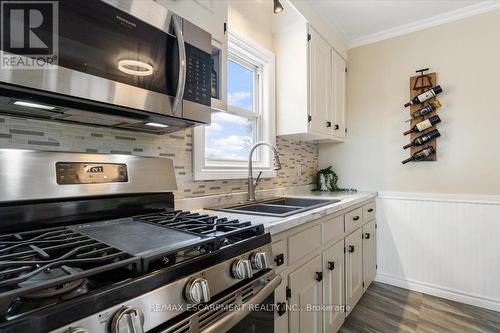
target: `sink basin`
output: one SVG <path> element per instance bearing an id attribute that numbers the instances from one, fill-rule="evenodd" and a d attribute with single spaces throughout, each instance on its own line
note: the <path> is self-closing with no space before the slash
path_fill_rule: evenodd
<path id="1" fill-rule="evenodd" d="M 296 214 L 326 205 L 338 202 L 341 200 L 329 199 L 316 199 L 308 198 L 286 197 L 282 197 L 278 198 L 275 198 L 227 206 L 210 208 L 212 210 L 244 214 L 267 216 L 284 217 Z"/>

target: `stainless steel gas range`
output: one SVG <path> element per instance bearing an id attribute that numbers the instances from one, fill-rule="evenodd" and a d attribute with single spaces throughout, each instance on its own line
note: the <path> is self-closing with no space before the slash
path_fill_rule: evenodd
<path id="1" fill-rule="evenodd" d="M 248 222 L 175 210 L 172 191 L 176 189 L 173 161 L 167 159 L 112 155 L 69 153 L 56 153 L 0 149 L 0 332 L 7 332 L 114 333 L 133 332 L 274 332 L 274 289 L 282 282 L 271 266 L 271 239 L 262 226 Z"/>

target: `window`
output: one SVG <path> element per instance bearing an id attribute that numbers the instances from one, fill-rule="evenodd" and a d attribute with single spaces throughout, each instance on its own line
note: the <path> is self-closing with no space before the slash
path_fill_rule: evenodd
<path id="1" fill-rule="evenodd" d="M 228 40 L 227 73 L 227 108 L 223 110 L 212 110 L 211 125 L 197 127 L 194 131 L 194 176 L 196 180 L 246 178 L 248 170 L 248 155 L 253 144 L 259 141 L 275 142 L 274 113 L 274 54 L 241 34 L 229 31 Z M 254 170 L 263 171 L 263 176 L 270 177 L 276 175 L 271 166 L 271 154 L 268 148 L 263 147 L 257 149 L 253 155 Z"/>

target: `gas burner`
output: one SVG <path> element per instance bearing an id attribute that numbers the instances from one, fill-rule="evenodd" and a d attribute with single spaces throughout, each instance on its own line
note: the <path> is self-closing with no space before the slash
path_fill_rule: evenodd
<path id="1" fill-rule="evenodd" d="M 49 281 L 83 272 L 83 270 L 79 268 L 74 268 L 63 265 L 63 266 L 45 270 L 41 272 L 29 279 L 18 284 L 22 288 L 35 287 L 48 281 Z M 29 300 L 37 300 L 59 296 L 63 296 L 80 287 L 83 283 L 85 279 L 82 278 L 73 280 L 54 286 L 44 289 L 31 292 L 22 296 L 22 299 Z"/>

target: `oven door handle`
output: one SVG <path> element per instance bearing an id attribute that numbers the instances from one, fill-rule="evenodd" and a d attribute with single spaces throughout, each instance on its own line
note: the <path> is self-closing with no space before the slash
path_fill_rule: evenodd
<path id="1" fill-rule="evenodd" d="M 179 57 L 179 70 L 177 86 L 176 94 L 173 105 L 172 110 L 173 115 L 176 115 L 181 108 L 184 95 L 185 88 L 186 74 L 186 55 L 185 42 L 183 34 L 182 27 L 177 16 L 173 14 L 172 19 L 173 27 L 177 42 Z"/>
<path id="2" fill-rule="evenodd" d="M 222 317 L 218 320 L 205 328 L 200 333 L 215 333 L 226 332 L 234 326 L 253 311 L 249 310 L 253 307 L 249 305 L 257 305 L 263 302 L 280 284 L 282 280 L 281 275 L 276 275 L 255 295 L 247 302 L 243 304 L 239 310 L 230 312 Z"/>

